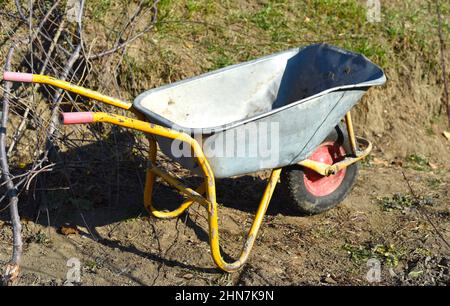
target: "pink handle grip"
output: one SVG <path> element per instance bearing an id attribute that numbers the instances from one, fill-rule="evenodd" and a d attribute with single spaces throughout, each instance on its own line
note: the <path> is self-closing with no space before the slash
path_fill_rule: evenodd
<path id="1" fill-rule="evenodd" d="M 71 112 L 69 113 L 61 113 L 60 118 L 61 123 L 66 125 L 71 124 L 77 124 L 90 123 L 94 122 L 93 116 L 93 112 Z"/>
<path id="2" fill-rule="evenodd" d="M 31 83 L 33 78 L 33 74 L 29 73 L 9 72 L 4 72 L 3 75 L 3 80 L 8 81 L 18 82 L 22 82 Z"/>

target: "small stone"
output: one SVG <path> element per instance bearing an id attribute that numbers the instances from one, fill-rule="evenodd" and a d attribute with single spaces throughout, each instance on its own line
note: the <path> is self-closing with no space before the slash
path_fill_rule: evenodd
<path id="1" fill-rule="evenodd" d="M 186 273 L 188 274 L 183 275 L 183 279 L 184 278 L 189 280 L 192 279 L 194 275 L 190 273 Z"/>
<path id="2" fill-rule="evenodd" d="M 450 140 L 450 133 L 446 131 L 443 131 L 443 133 L 444 137 L 448 140 Z"/>
<path id="3" fill-rule="evenodd" d="M 330 284 L 337 284 L 336 280 L 333 279 L 331 275 L 332 274 L 327 274 L 325 278 L 324 277 L 323 282 Z"/>

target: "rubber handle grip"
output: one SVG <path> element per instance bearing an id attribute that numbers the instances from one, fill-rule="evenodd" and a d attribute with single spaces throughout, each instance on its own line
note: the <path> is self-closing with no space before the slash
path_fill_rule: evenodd
<path id="1" fill-rule="evenodd" d="M 79 124 L 90 123 L 94 122 L 93 113 L 91 112 L 70 112 L 68 113 L 61 113 L 60 118 L 61 123 L 65 125 L 74 124 Z"/>
<path id="2" fill-rule="evenodd" d="M 33 79 L 33 74 L 29 73 L 11 72 L 4 72 L 3 75 L 3 80 L 7 81 L 20 82 L 31 83 Z"/>

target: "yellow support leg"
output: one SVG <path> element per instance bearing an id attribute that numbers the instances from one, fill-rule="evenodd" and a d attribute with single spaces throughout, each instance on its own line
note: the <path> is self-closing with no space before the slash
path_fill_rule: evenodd
<path id="1" fill-rule="evenodd" d="M 181 204 L 178 208 L 173 211 L 168 212 L 158 211 L 152 204 L 152 199 L 153 189 L 155 178 L 156 173 L 152 167 L 148 167 L 146 174 L 146 179 L 144 191 L 144 205 L 148 212 L 157 218 L 168 219 L 177 217 L 183 213 L 187 209 L 196 201 L 190 199 Z M 150 147 L 149 156 L 152 166 L 156 161 L 157 145 L 155 139 L 151 136 L 148 137 Z M 199 196 L 205 192 L 203 183 L 196 191 Z"/>
<path id="2" fill-rule="evenodd" d="M 346 125 L 352 152 L 356 157 L 357 154 L 357 150 L 356 139 L 355 135 L 350 111 L 348 111 L 345 116 Z"/>
<path id="3" fill-rule="evenodd" d="M 209 235 L 211 252 L 214 261 L 218 267 L 227 272 L 233 272 L 238 270 L 247 260 L 255 241 L 256 237 L 264 216 L 266 212 L 275 187 L 280 177 L 281 169 L 273 169 L 267 184 L 252 225 L 249 231 L 245 242 L 238 260 L 234 262 L 230 263 L 225 262 L 221 254 L 220 247 L 220 243 L 218 227 L 218 222 L 217 203 L 214 201 L 209 212 Z"/>

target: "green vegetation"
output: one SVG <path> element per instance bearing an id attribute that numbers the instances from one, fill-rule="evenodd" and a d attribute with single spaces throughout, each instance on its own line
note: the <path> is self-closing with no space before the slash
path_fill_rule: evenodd
<path id="1" fill-rule="evenodd" d="M 360 165 L 365 168 L 369 168 L 373 167 L 373 162 L 374 158 L 373 155 L 369 155 L 367 156 L 363 159 L 360 161 Z"/>
<path id="2" fill-rule="evenodd" d="M 431 189 L 435 189 L 439 187 L 442 183 L 442 181 L 438 178 L 428 178 L 427 180 L 427 184 Z"/>
<path id="3" fill-rule="evenodd" d="M 357 246 L 353 245 L 345 244 L 342 248 L 349 254 L 350 258 L 355 264 L 360 265 L 364 264 L 370 259 L 374 258 L 379 260 L 386 265 L 394 267 L 398 265 L 399 261 L 404 257 L 405 253 L 397 248 L 393 245 L 378 244 L 374 246 L 370 244 Z"/>
<path id="4" fill-rule="evenodd" d="M 39 244 L 46 244 L 50 243 L 50 239 L 48 237 L 43 231 L 39 231 L 39 232 L 35 234 L 29 238 L 29 242 L 33 242 Z"/>
<path id="5" fill-rule="evenodd" d="M 93 19 L 97 21 L 105 17 L 105 15 L 110 8 L 112 3 L 112 1 L 110 0 L 97 0 L 99 1 L 94 1 L 91 7 L 92 9 L 92 15 Z"/>
<path id="6" fill-rule="evenodd" d="M 424 258 L 428 256 L 432 256 L 432 252 L 429 250 L 425 248 L 419 247 L 417 248 L 411 253 L 415 254 L 419 255 L 419 256 Z"/>
<path id="7" fill-rule="evenodd" d="M 46 198 L 42 200 L 44 204 L 51 210 L 55 210 L 59 208 L 63 205 L 68 204 L 72 205 L 77 208 L 85 211 L 93 209 L 93 203 L 89 200 L 84 198 L 68 197 L 67 194 L 67 190 L 51 190 L 46 193 Z"/>
<path id="8" fill-rule="evenodd" d="M 92 273 L 97 273 L 98 269 L 100 269 L 102 268 L 102 264 L 100 259 L 98 258 L 94 259 L 96 260 L 88 260 L 84 263 L 84 267 L 87 272 Z"/>
<path id="9" fill-rule="evenodd" d="M 406 157 L 406 163 L 405 167 L 413 169 L 419 171 L 425 171 L 430 170 L 429 163 L 428 159 L 425 157 L 421 155 L 417 154 L 411 154 Z"/>
<path id="10" fill-rule="evenodd" d="M 348 0 L 321 0 L 303 1 L 269 0 L 263 3 L 222 0 L 221 1 L 163 0 L 158 3 L 158 20 L 155 30 L 144 36 L 145 54 L 126 54 L 125 63 L 131 63 L 127 69 L 133 72 L 136 79 L 148 78 L 148 73 L 158 71 L 161 79 L 160 83 L 167 83 L 184 77 L 187 53 L 191 58 L 197 73 L 219 68 L 288 48 L 319 42 L 328 42 L 361 53 L 382 66 L 402 69 L 410 51 L 420 54 L 425 65 L 424 77 L 431 72 L 435 72 L 439 65 L 436 49 L 437 35 L 429 36 L 435 31 L 436 17 L 433 9 L 426 3 L 393 3 L 383 2 L 382 7 L 382 21 L 378 23 L 369 23 L 366 19 L 366 7 L 364 1 Z M 101 23 L 114 17 L 114 11 L 120 11 L 131 4 L 125 1 L 96 0 L 87 7 L 93 17 Z M 443 14 L 449 13 L 450 5 L 442 2 L 441 9 Z M 448 34 L 450 27 L 448 20 L 443 19 L 444 33 Z M 141 84 L 137 84 L 139 92 Z"/>
<path id="11" fill-rule="evenodd" d="M 381 206 L 384 211 L 400 210 L 404 210 L 405 208 L 416 207 L 426 205 L 433 205 L 434 201 L 428 197 L 423 197 L 419 199 L 416 199 L 409 195 L 405 195 L 400 193 L 396 193 L 391 197 L 384 197 L 378 200 Z"/>
<path id="12" fill-rule="evenodd" d="M 225 54 L 221 54 L 214 58 L 214 62 L 212 68 L 211 66 L 210 70 L 213 70 L 225 67 L 230 65 L 234 63 L 233 62 L 231 58 Z"/>
<path id="13" fill-rule="evenodd" d="M 428 136 L 432 136 L 436 135 L 436 134 L 431 126 L 426 128 L 426 133 Z"/>

